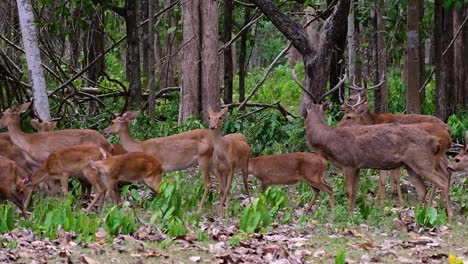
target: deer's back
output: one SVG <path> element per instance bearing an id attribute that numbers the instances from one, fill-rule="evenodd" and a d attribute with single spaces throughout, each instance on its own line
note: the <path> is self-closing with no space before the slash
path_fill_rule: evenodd
<path id="1" fill-rule="evenodd" d="M 377 124 L 388 123 L 411 124 L 426 122 L 428 123 L 432 123 L 442 128 L 450 133 L 450 127 L 438 118 L 434 116 L 427 115 L 413 114 L 400 114 L 386 113 L 381 114 L 374 114 L 374 122 Z"/>
<path id="2" fill-rule="evenodd" d="M 110 157 L 108 159 L 102 160 L 97 162 L 102 171 L 109 177 L 120 180 L 125 181 L 136 181 L 149 174 L 158 174 L 162 172 L 162 168 L 161 164 L 158 159 L 148 154 L 141 152 L 132 152 L 124 154 Z"/>
<path id="3" fill-rule="evenodd" d="M 67 171 L 71 173 L 79 173 L 84 167 L 88 165 L 91 160 L 95 161 L 102 159 L 102 155 L 100 151 L 98 146 L 89 144 L 85 144 L 83 145 L 78 145 L 55 151 L 50 154 L 46 162 L 48 168 L 51 173 L 60 173 L 64 171 Z"/>
<path id="4" fill-rule="evenodd" d="M 253 158 L 249 160 L 249 171 L 253 174 L 285 174 L 304 173 L 305 169 L 315 168 L 320 169 L 326 168 L 326 161 L 321 157 L 317 155 L 311 153 L 303 152 L 298 152 L 296 153 L 292 153 L 272 155 L 266 155 Z"/>

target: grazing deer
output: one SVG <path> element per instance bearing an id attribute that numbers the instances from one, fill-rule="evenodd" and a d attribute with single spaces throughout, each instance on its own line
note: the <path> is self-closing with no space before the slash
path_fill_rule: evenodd
<path id="1" fill-rule="evenodd" d="M 139 115 L 139 111 L 134 112 L 127 112 L 113 120 L 111 124 L 103 132 L 107 134 L 118 134 L 120 138 L 123 148 L 128 152 L 144 152 L 155 157 L 161 162 L 163 171 L 166 172 L 176 171 L 185 169 L 197 163 L 204 177 L 205 190 L 201 201 L 198 210 L 200 212 L 211 186 L 210 171 L 211 156 L 213 151 L 213 142 L 211 132 L 204 129 L 197 129 L 170 136 L 150 139 L 143 141 L 137 141 L 133 139 L 129 131 L 128 123 Z"/>
<path id="2" fill-rule="evenodd" d="M 441 161 L 438 165 L 438 170 L 445 174 L 447 178 L 450 176 L 446 169 L 448 163 L 445 154 L 450 147 L 451 143 L 450 128 L 438 118 L 432 116 L 415 114 L 403 114 L 381 113 L 371 113 L 368 104 L 358 93 L 357 98 L 353 97 L 352 101 L 355 102 L 353 105 L 345 104 L 350 106 L 347 112 L 337 126 L 367 125 L 371 125 L 387 123 L 406 124 L 411 124 L 438 138 L 440 146 L 440 150 L 438 153 Z M 403 206 L 403 200 L 400 187 L 400 169 L 395 169 L 390 171 L 391 177 L 396 186 L 400 206 Z M 379 190 L 380 204 L 382 207 L 385 194 L 385 187 L 386 175 L 382 170 L 379 176 Z M 429 199 L 429 203 L 432 203 L 432 198 L 434 191 L 432 191 Z"/>
<path id="3" fill-rule="evenodd" d="M 438 139 L 417 127 L 413 125 L 407 125 L 387 123 L 367 126 L 331 127 L 326 122 L 322 105 L 311 102 L 307 110 L 307 117 L 305 122 L 308 146 L 316 150 L 322 155 L 333 162 L 336 166 L 343 169 L 345 177 L 345 185 L 348 198 L 348 208 L 350 212 L 354 211 L 357 194 L 357 190 L 359 179 L 359 170 L 365 168 L 372 168 L 382 170 L 386 170 L 398 168 L 403 165 L 413 177 L 415 186 L 418 191 L 418 201 L 424 202 L 426 189 L 421 177 L 425 178 L 441 190 L 442 195 L 446 201 L 447 213 L 450 220 L 453 215 L 453 211 L 449 194 L 450 180 L 437 168 L 441 158 L 437 156 L 440 151 L 440 144 Z"/>
<path id="4" fill-rule="evenodd" d="M 112 153 L 111 153 L 113 156 L 116 155 L 126 154 L 128 152 L 123 148 L 124 147 L 118 144 L 112 144 Z"/>
<path id="5" fill-rule="evenodd" d="M 306 211 L 310 211 L 310 210 L 315 202 L 320 189 L 330 195 L 330 207 L 333 208 L 335 204 L 333 194 L 332 188 L 324 182 L 322 177 L 327 168 L 327 161 L 322 157 L 311 153 L 301 152 L 299 153 L 292 153 L 276 155 L 266 155 L 250 159 L 248 168 L 249 174 L 253 174 L 261 183 L 262 191 L 264 191 L 271 185 L 289 185 L 294 184 L 300 181 L 304 181 L 314 191 L 314 196 Z"/>
<path id="6" fill-rule="evenodd" d="M 98 171 L 101 180 L 105 188 L 105 197 L 106 201 L 113 193 L 113 199 L 116 204 L 119 204 L 119 194 L 117 190 L 117 185 L 119 181 L 132 182 L 141 181 L 152 190 L 154 194 L 159 194 L 159 187 L 162 180 L 162 166 L 159 160 L 153 156 L 143 152 L 131 152 L 129 153 L 110 157 L 107 159 L 96 161 L 90 161 L 89 165 Z M 98 193 L 87 209 L 88 211 L 97 202 L 104 193 L 103 191 Z"/>
<path id="7" fill-rule="evenodd" d="M 87 144 L 82 145 L 77 145 L 58 150 L 52 152 L 42 166 L 29 177 L 26 182 L 26 187 L 33 187 L 42 182 L 49 179 L 60 180 L 61 184 L 62 192 L 64 196 L 68 193 L 68 181 L 70 176 L 76 176 L 79 178 L 84 178 L 95 189 L 96 193 L 102 193 L 102 188 L 98 178 L 96 171 L 89 165 L 90 161 L 95 161 L 107 158 L 110 155 L 101 148 L 95 145 Z M 86 192 L 82 194 L 86 196 Z M 33 188 L 30 189 L 32 192 Z"/>
<path id="8" fill-rule="evenodd" d="M 468 171 L 468 144 L 466 144 L 456 157 L 455 157 L 449 162 L 448 166 L 448 170 L 453 171 L 461 171 L 463 170 Z M 468 132 L 466 138 L 468 141 Z"/>
<path id="9" fill-rule="evenodd" d="M 244 187 L 250 199 L 250 196 L 248 186 L 248 168 L 250 152 L 250 147 L 242 134 L 238 133 L 222 136 L 221 131 L 223 122 L 222 119 L 225 114 L 228 110 L 228 108 L 224 108 L 219 112 L 213 112 L 209 106 L 208 110 L 209 118 L 209 127 L 213 134 L 213 144 L 214 148 L 212 158 L 212 170 L 218 180 L 222 196 L 221 203 L 221 207 L 223 207 L 229 195 L 234 174 L 236 170 L 240 170 L 242 174 L 243 178 Z"/>
<path id="10" fill-rule="evenodd" d="M 28 216 L 25 207 L 23 203 L 23 199 L 22 194 L 19 193 L 18 190 L 22 189 L 22 181 L 17 174 L 17 166 L 15 162 L 5 157 L 0 156 L 0 200 L 9 200 L 15 203 L 21 211 L 25 219 L 28 219 Z"/>
<path id="11" fill-rule="evenodd" d="M 52 151 L 57 150 L 75 145 L 86 144 L 93 144 L 99 146 L 109 153 L 112 151 L 112 145 L 100 134 L 96 131 L 88 129 L 70 129 L 54 131 L 40 132 L 32 134 L 25 133 L 21 130 L 19 114 L 25 112 L 29 107 L 31 103 L 26 103 L 19 106 L 13 107 L 4 111 L 1 119 L 0 120 L 0 127 L 8 127 L 9 133 L 11 140 L 23 153 L 28 163 L 35 167 L 40 167 Z"/>

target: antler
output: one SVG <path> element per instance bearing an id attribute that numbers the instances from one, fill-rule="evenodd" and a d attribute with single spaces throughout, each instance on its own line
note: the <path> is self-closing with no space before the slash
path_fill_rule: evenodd
<path id="1" fill-rule="evenodd" d="M 343 78 L 340 78 L 338 83 L 331 89 L 323 95 L 320 98 L 319 102 L 320 102 L 326 97 L 331 94 L 335 91 L 340 88 L 343 83 L 344 83 L 347 78 L 347 75 L 345 74 L 344 73 Z"/>
<path id="2" fill-rule="evenodd" d="M 384 83 L 385 79 L 385 75 L 382 76 L 382 81 L 376 85 L 368 88 L 362 87 L 359 86 L 355 84 L 355 79 L 353 79 L 353 84 L 348 86 L 350 88 L 356 91 L 368 90 L 372 90 L 380 88 L 380 86 Z"/>
<path id="3" fill-rule="evenodd" d="M 352 105 L 348 104 L 347 100 L 344 101 L 344 105 L 345 104 L 351 108 L 354 108 L 359 105 L 363 103 L 364 102 L 366 101 L 364 99 L 363 101 L 360 93 L 358 93 L 358 101 L 354 104 Z"/>

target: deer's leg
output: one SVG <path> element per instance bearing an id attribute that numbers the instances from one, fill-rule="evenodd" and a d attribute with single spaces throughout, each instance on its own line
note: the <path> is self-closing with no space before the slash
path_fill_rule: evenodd
<path id="1" fill-rule="evenodd" d="M 391 182 L 394 182 L 396 186 L 397 196 L 398 194 L 399 206 L 403 208 L 404 202 L 401 191 L 401 181 L 400 183 L 401 177 L 401 172 L 400 168 L 389 171 L 392 179 Z"/>
<path id="2" fill-rule="evenodd" d="M 324 182 L 321 176 L 322 176 L 320 173 L 319 175 L 311 178 L 308 178 L 307 177 L 306 182 L 310 187 L 314 188 L 314 187 L 318 190 L 324 191 L 325 192 L 329 195 L 330 207 L 331 208 L 332 208 L 336 205 L 335 204 L 333 193 L 333 190 L 329 185 Z"/>
<path id="3" fill-rule="evenodd" d="M 242 169 L 242 173 L 244 188 L 248 196 L 249 200 L 249 202 L 251 202 L 251 198 L 249 190 L 248 181 L 248 161 L 247 159 L 247 164 Z"/>
<path id="4" fill-rule="evenodd" d="M 106 189 L 103 189 L 100 193 L 96 193 L 95 198 L 93 200 L 88 206 L 88 207 L 84 210 L 88 212 L 99 200 L 105 193 L 106 191 Z"/>
<path id="5" fill-rule="evenodd" d="M 65 197 L 67 196 L 68 192 L 68 184 L 69 174 L 67 173 L 63 173 L 60 177 L 61 186 L 62 192 L 62 196 Z"/>
<path id="6" fill-rule="evenodd" d="M 230 193 L 232 182 L 234 174 L 234 168 L 230 168 L 229 172 L 227 174 L 227 179 L 226 184 L 222 201 L 221 205 L 222 207 L 227 203 L 228 197 Z"/>
<path id="7" fill-rule="evenodd" d="M 359 179 L 359 169 L 352 168 L 350 167 L 346 167 L 345 169 L 344 167 L 345 181 L 345 186 L 348 198 L 348 209 L 349 213 L 353 213 L 354 211 L 355 206 L 356 202 L 357 194 Z"/>
<path id="8" fill-rule="evenodd" d="M 413 169 L 408 166 L 406 166 L 407 172 L 408 170 L 409 180 L 416 190 L 417 196 L 418 201 L 421 205 L 425 203 L 425 202 L 427 191 L 426 187 L 423 180 L 420 175 L 413 170 Z"/>
<path id="9" fill-rule="evenodd" d="M 210 191 L 212 183 L 211 181 L 210 174 L 211 159 L 211 155 L 208 157 L 200 157 L 198 160 L 200 168 L 201 171 L 204 178 L 204 191 L 201 202 L 200 203 L 197 212 L 200 213 L 205 202 L 209 191 Z M 219 180 L 218 174 L 216 174 L 216 175 L 218 179 L 218 182 L 221 186 L 221 182 Z"/>
<path id="10" fill-rule="evenodd" d="M 313 191 L 314 194 L 312 200 L 309 204 L 307 208 L 306 207 L 306 212 L 310 212 L 312 208 L 312 207 L 316 202 L 319 192 L 319 189 L 315 187 L 310 183 L 306 181 L 306 182 Z"/>
<path id="11" fill-rule="evenodd" d="M 379 177 L 378 191 L 379 199 L 379 207 L 381 207 L 381 209 L 384 205 L 385 195 L 385 188 L 388 171 L 386 170 L 380 170 Z"/>

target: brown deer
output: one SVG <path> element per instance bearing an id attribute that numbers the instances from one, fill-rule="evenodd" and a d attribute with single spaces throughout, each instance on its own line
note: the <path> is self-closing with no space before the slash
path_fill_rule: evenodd
<path id="1" fill-rule="evenodd" d="M 143 141 L 137 141 L 132 138 L 129 130 L 128 123 L 139 115 L 139 111 L 134 112 L 127 112 L 113 120 L 111 124 L 103 132 L 107 134 L 118 134 L 123 147 L 128 152 L 144 152 L 155 157 L 161 162 L 163 171 L 168 172 L 182 170 L 192 166 L 197 162 L 204 177 L 205 190 L 201 201 L 198 210 L 200 212 L 211 186 L 210 171 L 211 156 L 213 151 L 213 142 L 211 132 L 204 129 L 197 129 L 170 136 L 150 139 Z"/>
<path id="2" fill-rule="evenodd" d="M 28 219 L 28 216 L 25 207 L 23 203 L 23 199 L 22 195 L 18 190 L 23 188 L 22 185 L 22 181 L 17 174 L 17 166 L 15 162 L 5 157 L 0 156 L 0 182 L 3 184 L 0 184 L 0 200 L 9 200 L 16 204 L 21 211 L 25 219 Z"/>
<path id="3" fill-rule="evenodd" d="M 462 150 L 458 153 L 458 155 L 451 160 L 448 165 L 448 170 L 453 171 L 461 171 L 463 170 L 468 171 L 468 143 L 466 143 Z M 466 141 L 464 142 L 468 142 L 468 131 L 466 135 Z"/>
<path id="4" fill-rule="evenodd" d="M 213 144 L 214 148 L 212 158 L 212 171 L 217 177 L 222 196 L 221 201 L 221 209 L 224 205 L 229 195 L 234 174 L 236 170 L 240 170 L 242 174 L 243 178 L 244 187 L 250 199 L 250 196 L 248 186 L 248 168 L 250 152 L 250 147 L 242 134 L 238 133 L 222 136 L 221 131 L 223 122 L 222 119 L 225 114 L 228 110 L 228 108 L 224 108 L 219 112 L 214 112 L 208 107 L 209 121 L 209 127 L 213 134 Z"/>
<path id="5" fill-rule="evenodd" d="M 370 113 L 368 103 L 362 99 L 358 93 L 358 99 L 354 100 L 354 95 L 352 102 L 357 101 L 349 109 L 337 126 L 367 125 L 371 125 L 387 123 L 408 124 L 412 124 L 416 126 L 439 139 L 440 149 L 438 153 L 441 163 L 437 165 L 439 166 L 438 169 L 448 177 L 450 176 L 446 169 L 447 165 L 447 160 L 445 154 L 450 147 L 451 143 L 450 128 L 439 119 L 433 116 L 414 114 Z M 400 169 L 390 170 L 391 177 L 396 186 L 400 206 L 403 206 L 403 200 L 400 187 Z M 385 187 L 386 175 L 382 170 L 379 176 L 379 190 L 380 204 L 382 207 L 385 194 Z M 434 191 L 432 191 L 429 199 L 429 203 L 432 203 L 432 198 Z"/>
<path id="6" fill-rule="evenodd" d="M 103 136 L 96 131 L 88 129 L 70 129 L 54 131 L 40 132 L 29 134 L 25 133 L 21 130 L 19 114 L 25 112 L 29 107 L 30 103 L 26 103 L 19 106 L 13 107 L 4 111 L 1 119 L 0 120 L 0 127 L 8 127 L 9 133 L 11 140 L 22 152 L 25 156 L 28 163 L 36 167 L 40 167 L 52 151 L 75 145 L 86 144 L 93 144 L 99 146 L 109 153 L 112 151 L 112 146 Z"/>
<path id="7" fill-rule="evenodd" d="M 308 146 L 317 151 L 322 155 L 333 162 L 336 166 L 343 169 L 345 177 L 345 186 L 348 197 L 348 208 L 350 212 L 354 211 L 357 194 L 357 190 L 359 179 L 359 170 L 365 168 L 384 170 L 394 169 L 404 166 L 413 177 L 413 183 L 418 191 L 418 200 L 423 203 L 425 199 L 425 187 L 421 177 L 425 178 L 441 190 L 442 195 L 446 201 L 447 213 L 450 220 L 453 215 L 453 211 L 449 194 L 450 180 L 437 168 L 439 163 L 438 155 L 440 148 L 439 140 L 425 131 L 413 125 L 394 124 L 390 123 L 366 126 L 332 127 L 326 123 L 322 105 L 311 102 L 308 108 L 307 118 L 305 122 Z"/>
<path id="8" fill-rule="evenodd" d="M 105 188 L 105 200 L 108 199 L 112 193 L 113 195 L 113 200 L 118 206 L 119 202 L 119 194 L 117 190 L 117 185 L 119 181 L 132 182 L 141 181 L 152 190 L 154 194 L 159 194 L 159 187 L 162 180 L 162 166 L 159 160 L 153 156 L 143 152 L 130 152 L 130 153 L 114 156 L 107 159 L 96 161 L 90 161 L 89 164 L 92 168 L 96 169 L 100 175 L 100 178 Z M 87 210 L 91 208 L 100 198 L 104 193 L 103 191 L 98 193 L 95 198 L 88 207 Z"/>
<path id="9" fill-rule="evenodd" d="M 70 176 L 76 176 L 79 178 L 84 178 L 95 190 L 97 194 L 103 191 L 95 170 L 89 165 L 90 161 L 95 161 L 107 158 L 110 155 L 101 148 L 95 145 L 87 144 L 82 145 L 77 145 L 54 151 L 49 155 L 47 159 L 40 168 L 31 175 L 26 181 L 26 187 L 32 187 L 30 191 L 32 191 L 33 187 L 45 180 L 51 179 L 60 180 L 61 184 L 62 192 L 64 196 L 68 193 L 68 181 Z M 84 192 L 83 195 L 87 196 Z"/>
<path id="10" fill-rule="evenodd" d="M 112 153 L 110 154 L 114 155 L 118 155 L 125 154 L 128 152 L 123 148 L 124 147 L 118 144 L 112 144 Z"/>
<path id="11" fill-rule="evenodd" d="M 248 174 L 253 174 L 261 183 L 262 191 L 264 191 L 271 185 L 289 185 L 294 184 L 300 181 L 304 181 L 308 186 L 312 188 L 314 195 L 313 199 L 305 211 L 310 211 L 315 202 L 320 189 L 330 195 L 330 207 L 333 208 L 335 204 L 333 194 L 332 188 L 324 182 L 322 177 L 327 168 L 327 161 L 322 157 L 311 153 L 301 152 L 299 153 L 293 153 L 274 155 L 267 155 L 249 159 Z"/>

